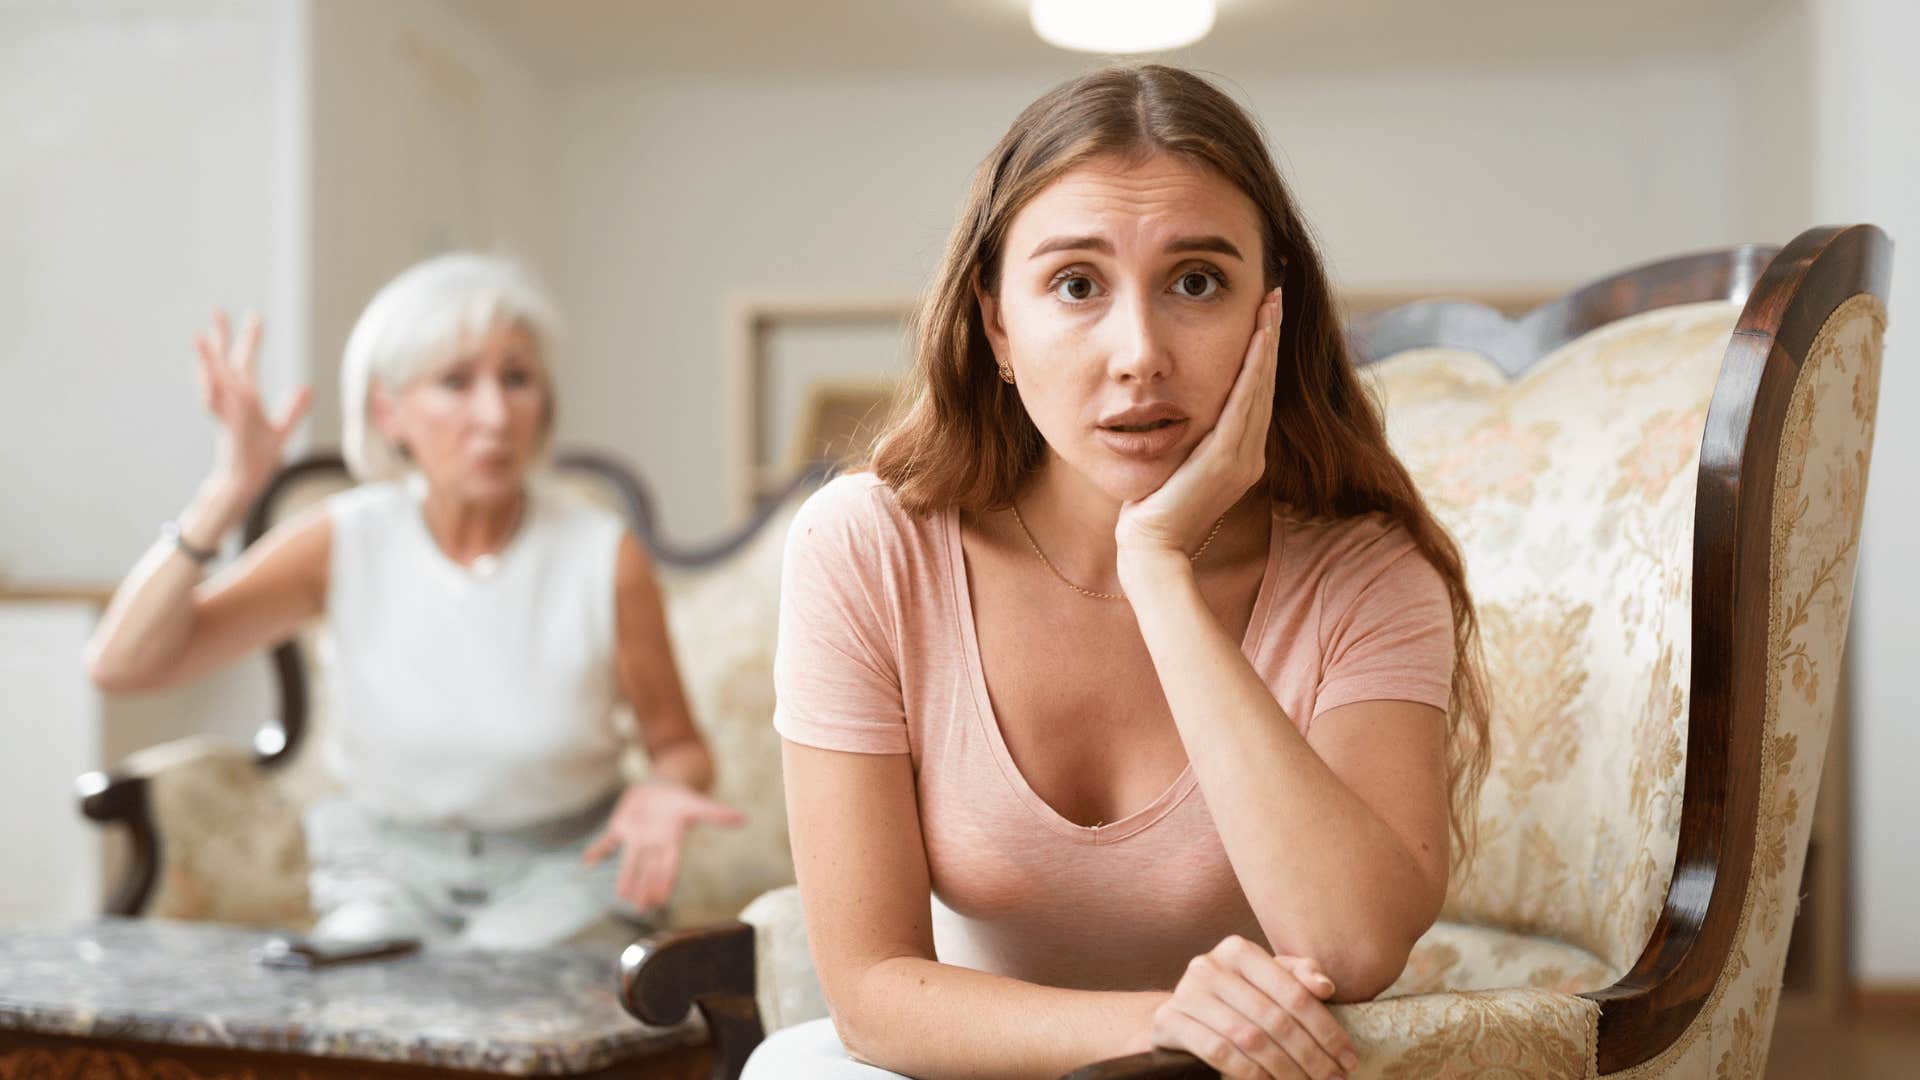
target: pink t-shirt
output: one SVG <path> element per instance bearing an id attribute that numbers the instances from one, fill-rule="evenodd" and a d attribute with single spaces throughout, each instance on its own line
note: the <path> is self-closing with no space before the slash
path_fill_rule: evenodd
<path id="1" fill-rule="evenodd" d="M 1190 766 L 1151 804 L 1113 823 L 1081 827 L 1052 810 L 1017 770 L 989 704 L 974 627 L 956 510 L 916 518 L 905 512 L 881 480 L 869 473 L 837 477 L 810 498 L 795 517 L 786 545 L 775 670 L 777 731 L 788 740 L 829 750 L 911 755 L 933 898 L 934 936 L 938 960 L 1049 986 L 1092 989 L 1171 989 L 1190 959 L 1232 933 L 1266 943 L 1228 859 Z M 1327 709 L 1365 699 L 1399 699 L 1447 707 L 1454 656 L 1450 604 L 1443 580 L 1401 527 L 1378 515 L 1319 522 L 1293 521 L 1277 511 L 1265 570 L 1242 650 L 1301 731 Z"/>

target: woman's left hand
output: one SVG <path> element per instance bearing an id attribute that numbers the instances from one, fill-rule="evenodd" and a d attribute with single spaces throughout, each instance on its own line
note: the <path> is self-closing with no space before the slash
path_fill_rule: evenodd
<path id="1" fill-rule="evenodd" d="M 676 783 L 654 780 L 633 784 L 624 792 L 601 835 L 585 850 L 584 860 L 592 866 L 618 850 L 621 858 L 617 894 L 642 912 L 663 906 L 672 894 L 685 835 L 691 824 L 704 823 L 732 827 L 745 824 L 745 813 Z"/>
<path id="2" fill-rule="evenodd" d="M 1273 403 L 1281 306 L 1280 289 L 1275 289 L 1263 300 L 1239 373 L 1214 427 L 1197 443 L 1187 458 L 1161 486 L 1143 499 L 1123 504 L 1116 526 L 1116 538 L 1123 567 L 1131 554 L 1191 553 L 1202 541 L 1216 520 L 1237 502 L 1266 472 L 1265 450 Z"/>

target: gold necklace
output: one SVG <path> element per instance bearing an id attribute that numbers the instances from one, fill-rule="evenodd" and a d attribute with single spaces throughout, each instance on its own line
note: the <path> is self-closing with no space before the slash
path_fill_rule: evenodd
<path id="1" fill-rule="evenodd" d="M 1017 502 L 1011 502 L 1010 507 L 1015 518 L 1034 553 L 1052 574 L 1065 585 L 1088 597 L 1109 600 L 1126 600 L 1125 594 L 1099 592 L 1082 587 L 1069 580 L 1048 558 L 1040 548 L 1018 509 Z M 1188 558 L 1195 564 L 1220 531 L 1227 515 L 1223 512 L 1201 544 Z"/>

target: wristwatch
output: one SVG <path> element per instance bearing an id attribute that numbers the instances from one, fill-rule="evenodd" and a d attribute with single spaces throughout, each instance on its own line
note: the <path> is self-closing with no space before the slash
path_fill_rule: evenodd
<path id="1" fill-rule="evenodd" d="M 204 566 L 210 563 L 218 554 L 217 548 L 200 548 L 189 542 L 184 536 L 178 522 L 174 520 L 167 520 L 161 527 L 161 538 L 170 543 L 197 564 Z"/>

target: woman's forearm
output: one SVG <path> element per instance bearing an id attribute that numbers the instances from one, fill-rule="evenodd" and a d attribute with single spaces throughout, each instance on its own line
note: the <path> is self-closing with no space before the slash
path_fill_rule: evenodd
<path id="1" fill-rule="evenodd" d="M 1369 997 L 1392 982 L 1414 940 L 1434 918 L 1431 885 L 1397 834 L 1334 774 L 1302 735 L 1204 601 L 1186 558 L 1138 558 L 1123 572 L 1129 598 L 1193 769 L 1241 886 L 1275 951 L 1316 959 L 1334 980 L 1341 1001 Z"/>
<path id="2" fill-rule="evenodd" d="M 949 1077 L 1056 1077 L 1097 1060 L 1149 1050 L 1153 1012 L 1170 995 L 1160 992 L 1101 992 L 1050 988 L 917 957 L 896 957 L 870 965 L 851 989 L 851 999 L 836 1011 L 836 1024 L 849 1053 L 857 1059 L 925 1080 Z"/>
<path id="3" fill-rule="evenodd" d="M 90 678 L 107 691 L 131 691 L 152 688 L 165 682 L 168 670 L 192 636 L 194 617 L 192 596 L 203 575 L 203 568 L 169 542 L 162 541 L 149 548 L 121 583 L 89 642 L 86 659 Z M 197 548 L 214 549 L 244 510 L 245 501 L 226 486 L 209 479 L 177 519 L 183 541 Z"/>
<path id="4" fill-rule="evenodd" d="M 677 783 L 692 790 L 705 793 L 711 789 L 714 778 L 714 768 L 711 755 L 702 739 L 694 735 L 654 749 L 650 754 L 651 776 L 656 779 Z"/>

